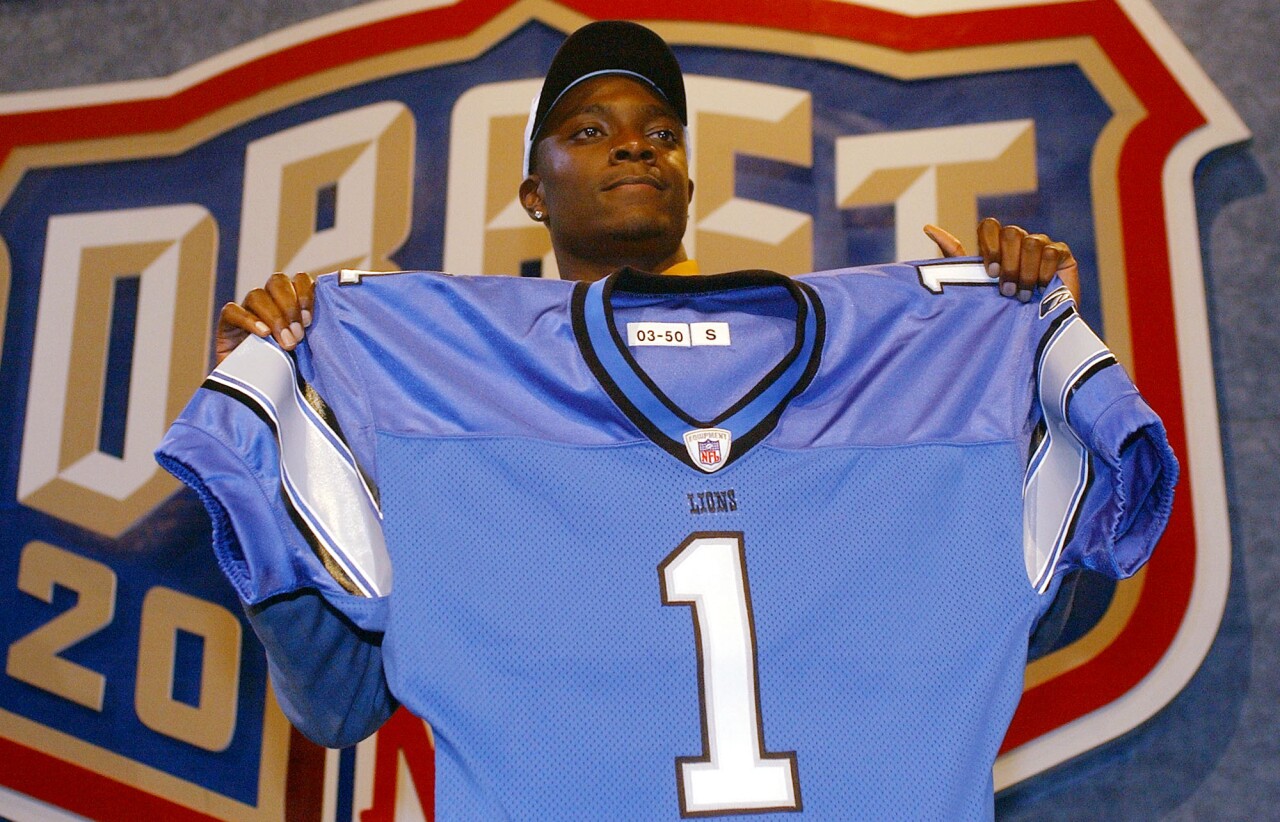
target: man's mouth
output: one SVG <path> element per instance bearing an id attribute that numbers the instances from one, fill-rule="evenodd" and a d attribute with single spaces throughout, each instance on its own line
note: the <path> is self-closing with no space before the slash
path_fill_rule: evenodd
<path id="1" fill-rule="evenodd" d="M 604 190 L 612 190 L 624 187 L 640 185 L 647 186 L 660 190 L 664 190 L 667 186 L 660 180 L 654 177 L 647 175 L 632 175 L 620 178 L 609 183 L 605 186 Z"/>

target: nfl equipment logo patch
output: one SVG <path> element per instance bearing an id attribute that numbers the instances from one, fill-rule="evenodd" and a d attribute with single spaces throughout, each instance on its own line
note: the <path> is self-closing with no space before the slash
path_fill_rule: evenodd
<path id="1" fill-rule="evenodd" d="M 706 472 L 714 472 L 723 466 L 729 455 L 732 435 L 728 430 L 715 428 L 695 429 L 684 434 L 684 440 L 690 458 L 697 467 Z"/>

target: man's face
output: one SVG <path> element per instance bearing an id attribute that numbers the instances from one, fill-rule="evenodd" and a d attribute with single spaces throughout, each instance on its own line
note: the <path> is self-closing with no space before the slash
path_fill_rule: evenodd
<path id="1" fill-rule="evenodd" d="M 586 80 L 569 91 L 554 107 L 535 150 L 535 171 L 521 189 L 523 202 L 532 211 L 532 201 L 544 212 L 556 246 L 584 259 L 606 260 L 615 255 L 620 265 L 642 256 L 667 256 L 679 247 L 685 228 L 691 191 L 682 125 L 669 105 L 645 84 L 624 76 L 607 75 Z"/>

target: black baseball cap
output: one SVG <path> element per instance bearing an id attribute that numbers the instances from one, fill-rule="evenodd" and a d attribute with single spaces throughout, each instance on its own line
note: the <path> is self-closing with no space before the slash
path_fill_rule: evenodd
<path id="1" fill-rule="evenodd" d="M 533 103 L 525 133 L 524 172 L 529 173 L 533 147 L 552 109 L 565 93 L 582 81 L 599 75 L 619 74 L 633 77 L 647 84 L 669 103 L 684 126 L 688 124 L 685 90 L 680 66 L 666 42 L 650 29 L 629 21 L 610 20 L 590 23 L 573 32 L 563 43 L 552 60 L 540 93 Z"/>

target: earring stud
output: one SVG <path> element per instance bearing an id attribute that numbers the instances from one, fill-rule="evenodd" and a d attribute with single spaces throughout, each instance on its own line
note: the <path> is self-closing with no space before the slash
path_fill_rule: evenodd
<path id="1" fill-rule="evenodd" d="M 533 214 L 533 218 L 537 221 L 541 221 L 544 217 L 543 212 L 539 210 L 535 210 Z"/>

